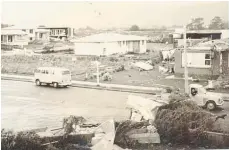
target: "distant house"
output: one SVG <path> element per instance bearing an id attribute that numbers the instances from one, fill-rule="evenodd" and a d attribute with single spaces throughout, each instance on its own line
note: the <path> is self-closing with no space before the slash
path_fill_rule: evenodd
<path id="1" fill-rule="evenodd" d="M 28 39 L 28 34 L 26 32 L 19 30 L 8 30 L 4 28 L 2 28 L 1 31 L 1 44 L 8 45 L 13 45 L 13 46 L 15 45 L 23 47 L 24 45 L 28 45 L 29 40 Z"/>
<path id="2" fill-rule="evenodd" d="M 15 30 L 20 30 L 26 33 L 27 33 L 28 37 L 28 40 L 31 41 L 38 40 L 49 41 L 49 32 L 50 32 L 49 30 L 39 29 L 35 27 L 18 26 L 17 26 L 13 26 L 4 28 L 2 29 L 6 30 L 12 30 L 12 32 Z"/>
<path id="3" fill-rule="evenodd" d="M 99 33 L 101 34 L 97 34 L 85 37 L 79 39 L 74 41 L 75 47 L 75 54 L 78 55 L 108 55 L 116 53 L 123 53 L 123 54 L 128 52 L 139 53 L 145 53 L 146 51 L 146 39 L 145 37 L 130 35 L 125 35 L 113 33 Z"/>
<path id="4" fill-rule="evenodd" d="M 70 27 L 37 27 L 40 29 L 46 29 L 50 30 L 50 34 L 49 32 L 50 37 L 54 38 L 58 38 L 63 40 L 65 39 L 72 38 L 74 35 L 74 29 Z"/>
<path id="5" fill-rule="evenodd" d="M 219 75 L 228 76 L 229 74 L 229 44 L 225 42 L 222 40 L 213 40 L 213 44 L 212 41 L 201 43 L 195 46 L 187 48 L 187 60 L 188 74 L 191 76 L 198 76 L 211 77 L 215 78 L 219 76 Z M 185 67 L 184 58 L 184 53 L 183 48 L 179 48 L 181 49 L 177 49 L 174 55 L 175 57 L 175 73 L 178 75 L 183 75 L 184 73 L 184 65 Z"/>

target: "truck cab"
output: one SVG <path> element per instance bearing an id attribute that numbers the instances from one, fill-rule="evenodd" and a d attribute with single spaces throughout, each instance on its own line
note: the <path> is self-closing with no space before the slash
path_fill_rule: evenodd
<path id="1" fill-rule="evenodd" d="M 189 87 L 189 95 L 191 100 L 197 103 L 197 105 L 204 107 L 205 107 L 209 110 L 214 110 L 215 108 L 223 105 L 224 101 L 221 95 L 216 93 L 207 92 L 205 88 L 201 85 L 197 84 L 190 84 Z"/>

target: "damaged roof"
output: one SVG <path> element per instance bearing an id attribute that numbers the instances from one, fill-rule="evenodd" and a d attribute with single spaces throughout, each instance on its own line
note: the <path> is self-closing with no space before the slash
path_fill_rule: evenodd
<path id="1" fill-rule="evenodd" d="M 204 50 L 211 50 L 213 46 L 215 46 L 217 51 L 224 51 L 229 50 L 229 39 L 221 39 L 219 40 L 212 40 L 205 42 L 201 42 L 192 47 L 189 47 L 189 49 Z"/>
<path id="2" fill-rule="evenodd" d="M 90 43 L 103 42 L 107 42 L 124 41 L 131 41 L 146 40 L 147 38 L 145 37 L 133 35 L 125 35 L 114 33 L 99 33 L 101 34 L 96 34 L 89 36 L 84 37 L 74 41 L 74 42 L 79 43 Z"/>

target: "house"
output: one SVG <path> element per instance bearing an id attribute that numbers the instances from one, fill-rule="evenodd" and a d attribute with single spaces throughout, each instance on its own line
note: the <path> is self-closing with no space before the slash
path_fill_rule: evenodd
<path id="1" fill-rule="evenodd" d="M 19 30 L 8 30 L 4 28 L 2 28 L 1 31 L 1 44 L 6 45 L 10 45 L 15 46 L 15 45 L 23 47 L 24 45 L 28 45 L 29 40 L 28 39 L 28 34 L 26 32 Z"/>
<path id="2" fill-rule="evenodd" d="M 224 76 L 228 76 L 229 74 L 229 43 L 222 40 L 214 40 L 206 42 L 197 44 L 196 46 L 188 47 L 187 50 L 187 62 L 188 72 L 189 76 L 210 77 L 216 78 L 221 75 Z M 183 48 L 178 48 L 175 52 L 174 57 L 175 55 L 175 74 L 179 76 L 184 74 L 184 68 L 185 64 L 184 59 L 184 53 Z"/>
<path id="3" fill-rule="evenodd" d="M 221 39 L 222 33 L 222 31 L 220 30 L 188 30 L 190 31 L 186 31 L 187 46 L 191 46 L 194 45 L 199 42 L 208 40 L 212 40 Z M 173 38 L 174 46 L 174 48 L 178 47 L 183 46 L 184 42 L 183 35 L 184 37 L 184 30 L 182 29 L 176 29 L 174 33 L 171 33 Z"/>
<path id="4" fill-rule="evenodd" d="M 38 40 L 49 41 L 49 32 L 51 31 L 43 29 L 39 29 L 35 27 L 18 26 L 17 26 L 10 26 L 12 27 L 7 27 L 2 29 L 8 30 L 12 30 L 12 31 L 16 30 L 20 30 L 26 33 L 27 33 L 29 41 L 30 41 Z"/>
<path id="5" fill-rule="evenodd" d="M 51 38 L 58 38 L 63 40 L 66 39 L 74 37 L 74 29 L 70 27 L 64 27 L 66 26 L 60 27 L 48 27 L 42 26 L 41 28 L 41 26 L 37 28 L 42 29 L 47 29 L 51 32 L 49 33 Z"/>
<path id="6" fill-rule="evenodd" d="M 99 33 L 101 34 L 96 34 L 89 36 L 84 37 L 74 41 L 75 47 L 75 54 L 78 55 L 98 55 L 96 56 L 103 55 L 109 55 L 117 53 L 121 53 L 123 54 L 128 52 L 139 53 L 145 53 L 146 51 L 146 40 L 148 40 L 144 37 L 132 35 L 125 35 L 114 33 Z"/>

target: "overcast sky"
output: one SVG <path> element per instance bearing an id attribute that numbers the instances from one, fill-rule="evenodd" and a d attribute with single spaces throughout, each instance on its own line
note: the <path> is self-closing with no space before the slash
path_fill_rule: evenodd
<path id="1" fill-rule="evenodd" d="M 160 26 L 163 25 L 170 26 L 175 24 L 178 25 L 182 25 L 187 22 L 193 17 L 203 17 L 207 25 L 214 16 L 220 16 L 225 20 L 229 20 L 228 17 L 229 11 L 228 2 L 224 1 L 225 2 L 203 2 L 205 1 L 199 2 L 196 1 L 192 2 L 167 2 L 169 1 L 159 2 L 152 1 L 144 2 L 128 2 L 130 1 L 122 2 L 82 2 L 72 1 L 66 2 L 62 1 L 56 2 L 51 1 L 49 2 L 42 1 L 38 2 L 30 2 L 3 2 L 2 7 L 2 23 L 21 25 L 56 25 L 54 26 L 66 25 L 71 26 L 76 28 L 88 26 L 96 28 L 103 27 L 127 27 L 136 24 L 142 27 L 151 27 L 154 25 Z"/>

